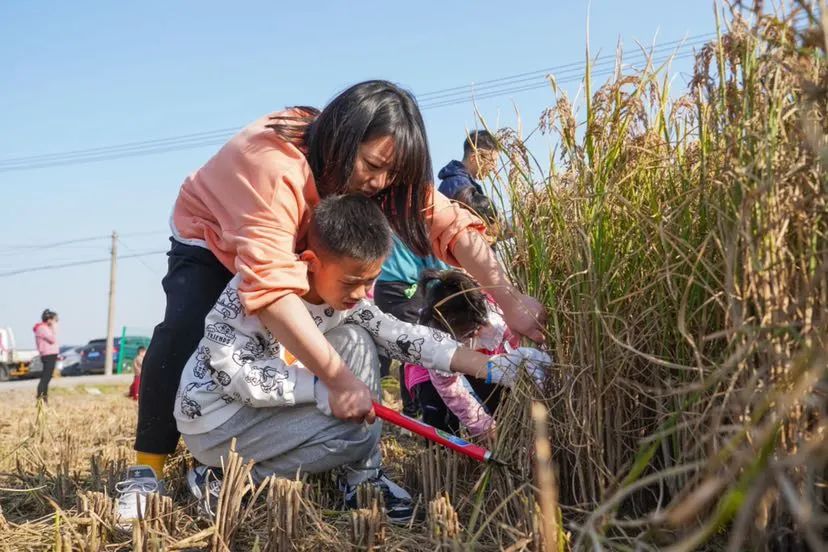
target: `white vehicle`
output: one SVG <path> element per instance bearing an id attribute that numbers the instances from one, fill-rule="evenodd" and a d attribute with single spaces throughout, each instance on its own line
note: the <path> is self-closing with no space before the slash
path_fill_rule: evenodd
<path id="1" fill-rule="evenodd" d="M 5 381 L 12 377 L 18 377 L 28 375 L 31 361 L 39 354 L 35 349 L 16 349 L 14 335 L 11 328 L 4 328 L 0 327 L 0 381 Z"/>

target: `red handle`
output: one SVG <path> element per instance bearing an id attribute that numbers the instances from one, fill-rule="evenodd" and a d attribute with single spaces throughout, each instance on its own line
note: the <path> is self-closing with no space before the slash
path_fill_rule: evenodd
<path id="1" fill-rule="evenodd" d="M 491 451 L 452 435 L 412 418 L 399 413 L 374 401 L 373 405 L 376 415 L 380 418 L 393 424 L 406 429 L 423 437 L 447 447 L 481 462 L 498 462 L 493 457 Z"/>

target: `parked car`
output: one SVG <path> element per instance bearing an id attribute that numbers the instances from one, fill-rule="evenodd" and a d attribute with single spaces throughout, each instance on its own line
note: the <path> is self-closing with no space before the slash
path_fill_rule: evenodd
<path id="1" fill-rule="evenodd" d="M 94 374 L 103 374 L 105 363 L 106 339 L 94 339 L 80 349 L 80 360 L 78 369 L 79 375 Z M 117 361 L 120 345 L 120 338 L 114 338 L 113 349 L 113 367 Z"/>
<path id="2" fill-rule="evenodd" d="M 139 347 L 147 347 L 150 341 L 149 337 L 137 335 L 126 335 L 114 338 L 113 349 L 113 373 L 120 373 L 130 372 L 133 360 Z M 80 361 L 77 366 L 64 375 L 104 374 L 106 339 L 94 339 L 80 349 Z"/>
<path id="3" fill-rule="evenodd" d="M 81 359 L 81 346 L 68 346 L 61 346 L 59 350 L 58 362 L 56 368 L 60 371 L 62 375 L 68 375 L 67 370 L 70 374 L 74 370 L 78 370 Z"/>

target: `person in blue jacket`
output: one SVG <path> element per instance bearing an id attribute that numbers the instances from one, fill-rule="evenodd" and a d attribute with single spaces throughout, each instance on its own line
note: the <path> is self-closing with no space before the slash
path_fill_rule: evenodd
<path id="1" fill-rule="evenodd" d="M 417 323 L 425 301 L 425 294 L 416 287 L 422 271 L 426 269 L 446 270 L 448 266 L 434 257 L 418 257 L 399 240 L 395 237 L 392 251 L 382 267 L 382 272 L 375 285 L 374 302 L 379 309 L 405 322 Z M 463 203 L 467 208 L 474 209 L 474 205 L 467 198 L 469 194 L 460 192 L 469 187 L 474 187 L 474 195 L 485 193 L 479 181 L 485 178 L 495 169 L 498 157 L 497 143 L 493 136 L 486 130 L 476 130 L 469 133 L 463 145 L 464 153 L 462 161 L 452 161 L 437 174 L 441 180 L 438 190 L 450 199 Z M 416 417 L 420 409 L 415 399 L 411 397 L 405 385 L 404 367 L 400 367 L 400 387 L 404 414 Z M 390 360 L 384 356 L 381 360 L 381 371 L 383 375 L 388 375 Z"/>
<path id="2" fill-rule="evenodd" d="M 449 199 L 456 199 L 457 193 L 463 189 L 472 186 L 479 193 L 484 194 L 482 186 L 479 182 L 484 179 L 495 169 L 499 153 L 495 138 L 486 130 L 477 130 L 469 133 L 463 145 L 464 154 L 462 161 L 453 160 L 439 171 L 438 176 L 441 181 L 438 190 Z"/>

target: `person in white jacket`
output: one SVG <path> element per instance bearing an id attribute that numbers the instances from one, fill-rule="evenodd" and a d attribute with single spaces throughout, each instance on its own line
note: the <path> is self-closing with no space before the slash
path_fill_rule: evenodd
<path id="1" fill-rule="evenodd" d="M 356 507 L 356 486 L 365 482 L 378 486 L 385 496 L 386 513 L 392 522 L 407 523 L 414 508 L 409 494 L 385 477 L 380 468 L 380 423 L 365 424 L 342 421 L 331 416 L 326 386 L 289 354 L 256 316 L 247 316 L 238 298 L 239 275 L 232 279 L 205 320 L 205 335 L 182 372 L 175 408 L 176 423 L 193 457 L 204 466 L 189 472 L 190 489 L 201 499 L 202 512 L 209 516 L 221 483 L 218 468 L 235 438 L 238 454 L 254 461 L 253 475 L 257 482 L 272 474 L 294 477 L 298 471 L 313 473 L 340 468 L 346 506 Z M 510 354 L 491 357 L 461 346 L 443 331 L 402 322 L 378 309 L 366 297 L 391 247 L 391 227 L 376 204 L 361 196 L 336 196 L 323 199 L 314 211 L 307 239 L 307 248 L 299 256 L 308 266 L 310 290 L 302 299 L 318 327 L 356 375 L 380 398 L 378 346 L 392 358 L 448 374 L 458 372 L 508 384 L 515 380 L 520 365 L 540 379 L 549 356 L 533 349 L 522 349 Z"/>

